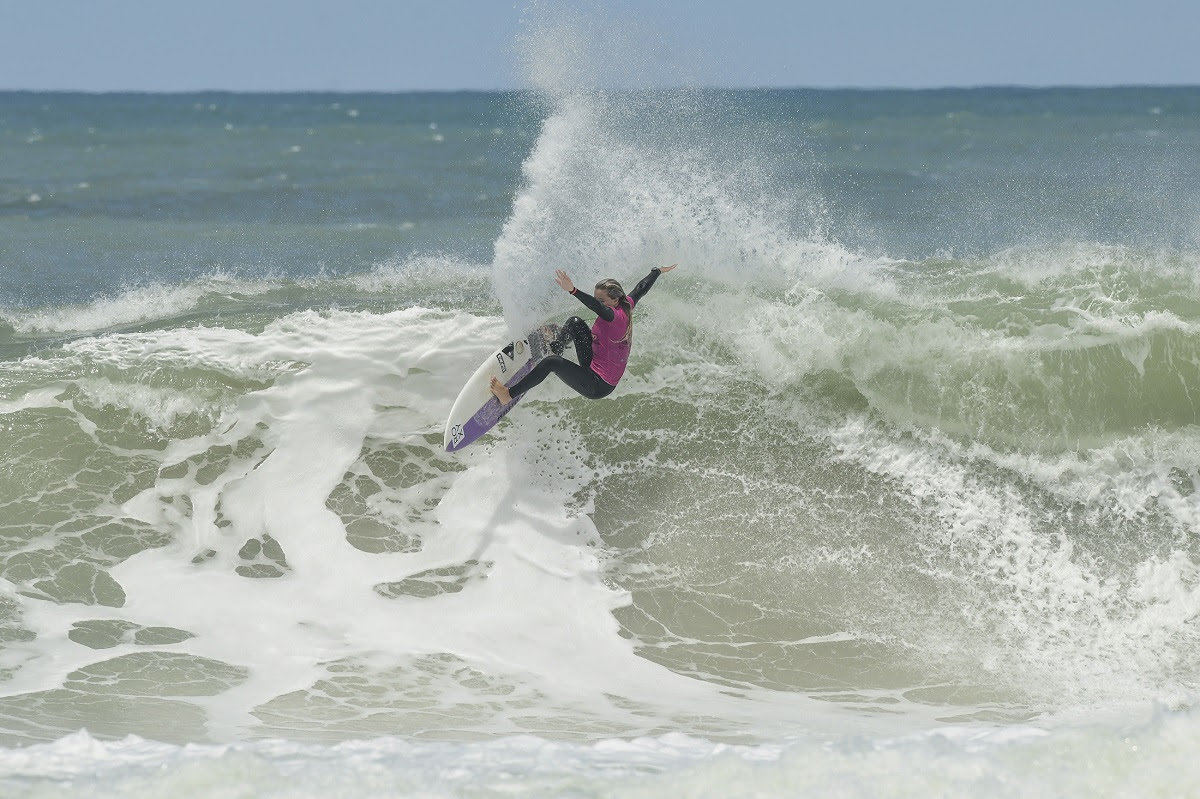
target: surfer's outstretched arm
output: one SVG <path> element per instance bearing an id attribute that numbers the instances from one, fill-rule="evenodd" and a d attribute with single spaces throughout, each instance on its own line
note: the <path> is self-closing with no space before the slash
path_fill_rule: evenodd
<path id="1" fill-rule="evenodd" d="M 673 270 L 678 264 L 673 264 L 662 268 L 656 267 L 652 268 L 650 273 L 637 284 L 633 290 L 628 295 L 633 298 L 635 302 L 640 300 L 650 289 L 661 274 Z"/>
<path id="2" fill-rule="evenodd" d="M 606 321 L 611 322 L 615 317 L 615 312 L 613 308 L 604 305 L 592 295 L 588 294 L 577 289 L 575 289 L 570 293 L 590 310 Z"/>
<path id="3" fill-rule="evenodd" d="M 611 322 L 616 317 L 613 309 L 604 305 L 593 296 L 578 290 L 574 285 L 572 281 L 565 271 L 558 269 L 556 273 L 556 282 L 566 291 L 571 294 L 592 311 L 607 322 Z"/>

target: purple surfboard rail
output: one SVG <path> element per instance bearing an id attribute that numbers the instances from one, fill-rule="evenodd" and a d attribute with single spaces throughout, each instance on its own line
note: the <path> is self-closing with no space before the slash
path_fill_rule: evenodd
<path id="1" fill-rule="evenodd" d="M 502 405 L 496 397 L 489 395 L 488 399 L 468 420 L 455 424 L 448 420 L 445 435 L 445 448 L 449 453 L 461 450 L 481 437 L 498 423 L 519 401 L 520 397 L 514 398 L 510 403 Z M 559 326 L 551 324 L 541 326 L 520 340 L 515 340 L 489 357 L 483 367 L 500 362 L 502 373 L 504 362 L 513 360 L 515 353 L 521 352 L 523 348 L 528 348 L 528 359 L 504 379 L 505 386 L 512 386 L 531 371 L 550 351 L 549 343 L 555 339 Z M 463 395 L 472 388 L 472 383 L 488 377 L 488 373 L 481 367 L 463 389 Z"/>
<path id="2" fill-rule="evenodd" d="M 501 405 L 498 399 L 493 397 L 461 427 L 461 433 L 455 436 L 457 443 L 452 442 L 446 450 L 452 452 L 463 448 L 475 441 L 498 423 L 519 401 L 521 397 L 517 396 L 509 404 Z M 528 363 L 515 373 L 513 379 L 504 385 L 510 385 L 523 377 L 532 369 L 534 364 Z"/>

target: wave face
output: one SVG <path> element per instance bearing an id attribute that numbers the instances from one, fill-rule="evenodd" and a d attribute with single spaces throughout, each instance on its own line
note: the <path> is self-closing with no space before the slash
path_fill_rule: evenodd
<path id="1" fill-rule="evenodd" d="M 614 614 L 640 655 L 674 671 L 721 684 L 750 685 L 876 707 L 924 702 L 964 706 L 963 718 L 1024 717 L 1051 709 L 1189 694 L 1195 685 L 1196 521 L 1197 251 L 1163 244 L 1160 219 L 1139 245 L 1062 238 L 1050 245 L 1027 239 L 980 255 L 896 259 L 847 248 L 811 186 L 781 197 L 777 139 L 757 143 L 698 98 L 569 92 L 560 97 L 524 170 L 527 185 L 496 247 L 495 282 L 511 326 L 519 330 L 559 305 L 549 271 L 557 264 L 604 265 L 605 273 L 633 261 L 686 263 L 647 300 L 637 326 L 642 357 L 615 400 L 584 409 L 575 422 L 596 477 L 588 495 L 600 537 L 620 555 L 607 564 L 609 579 L 629 592 L 632 601 Z M 978 145 L 1006 152 L 1011 134 L 1004 128 Z M 723 138 L 709 151 L 688 136 L 716 129 Z M 731 170 L 722 148 L 733 140 L 742 161 Z M 656 103 L 657 120 L 645 131 L 646 103 Z M 972 233 L 948 244 L 971 249 Z"/>
<path id="2" fill-rule="evenodd" d="M 4 787 L 44 793 L 83 778 L 97 795 L 120 795 L 134 784 L 172 791 L 198 769 L 215 780 L 354 791 L 481 793 L 500 762 L 518 790 L 624 795 L 664 784 L 730 784 L 729 795 L 765 795 L 817 775 L 828 785 L 863 779 L 905 795 L 1057 779 L 1013 764 L 1067 762 L 1081 792 L 1114 790 L 1132 772 L 1104 769 L 1140 743 L 1157 779 L 1189 779 L 1174 742 L 1194 736 L 1200 597 L 1197 400 L 1200 383 L 1200 241 L 1195 224 L 1200 93 L 1191 89 L 917 92 L 731 92 L 589 89 L 590 75 L 540 70 L 534 96 L 191 98 L 24 97 L 0 147 L 55 149 L 62 188 L 34 170 L 4 188 L 2 225 L 28 244 L 75 226 L 129 225 L 139 233 L 88 256 L 67 239 L 17 258 L 48 263 L 43 282 L 10 271 L 0 305 L 0 736 Z M 608 275 L 633 284 L 652 265 L 678 262 L 638 307 L 631 369 L 610 399 L 589 402 L 548 380 L 480 444 L 453 456 L 441 452 L 442 422 L 463 380 L 507 333 L 579 311 L 552 281 L 563 267 L 583 286 Z M 322 170 L 385 145 L 411 165 L 440 150 L 443 194 L 415 192 L 411 228 L 365 213 L 384 191 L 364 167 L 350 183 Z M 179 164 L 177 147 L 202 146 L 221 167 L 167 199 L 149 199 L 153 168 L 106 183 L 91 173 L 86 147 L 134 148 L 150 163 Z M 264 221 L 261 197 L 275 197 L 303 256 L 278 260 L 281 232 Z M 296 196 L 250 169 L 266 156 L 289 160 Z M 895 783 L 897 757 L 941 775 Z M 105 125 L 124 112 L 164 121 L 160 127 Z M 445 784 L 429 764 L 475 762 Z M 95 267 L 72 284 L 66 253 Z M 389 774 L 384 782 L 338 782 L 347 773 Z M 377 179 L 398 192 L 401 167 Z"/>

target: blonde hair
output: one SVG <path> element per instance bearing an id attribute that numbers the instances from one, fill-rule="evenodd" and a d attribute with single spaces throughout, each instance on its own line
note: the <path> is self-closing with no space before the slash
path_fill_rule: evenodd
<path id="1" fill-rule="evenodd" d="M 626 310 L 628 325 L 621 342 L 631 342 L 633 325 L 632 306 L 621 284 L 613 278 L 606 278 L 596 284 L 595 290 L 605 292 L 610 299 L 615 300 Z"/>

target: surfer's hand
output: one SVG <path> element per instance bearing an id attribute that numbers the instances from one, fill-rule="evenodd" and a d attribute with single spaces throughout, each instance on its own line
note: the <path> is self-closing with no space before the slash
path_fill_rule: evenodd
<path id="1" fill-rule="evenodd" d="M 556 271 L 556 282 L 566 291 L 570 293 L 574 292 L 575 287 L 572 281 L 565 271 L 560 269 Z"/>
<path id="2" fill-rule="evenodd" d="M 674 269 L 679 265 L 676 263 L 668 266 L 662 267 L 657 268 L 660 273 L 665 273 Z"/>

